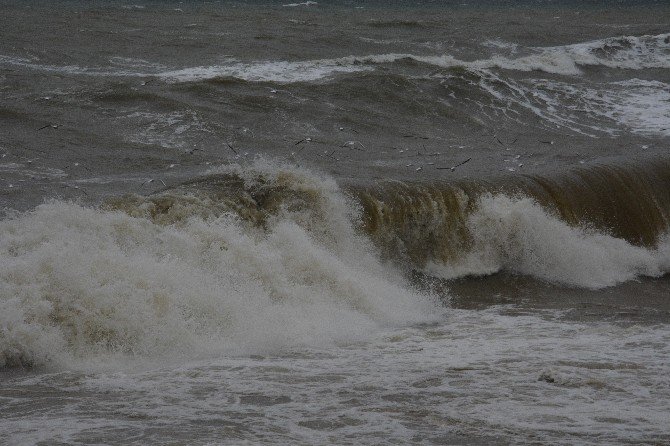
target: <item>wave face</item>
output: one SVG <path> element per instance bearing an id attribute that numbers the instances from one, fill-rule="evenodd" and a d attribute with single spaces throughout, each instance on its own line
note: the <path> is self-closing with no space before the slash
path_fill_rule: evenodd
<path id="1" fill-rule="evenodd" d="M 451 279 L 471 275 L 486 275 L 504 271 L 526 275 L 562 285 L 597 289 L 618 284 L 641 276 L 658 277 L 670 271 L 670 245 L 668 238 L 670 199 L 670 169 L 666 162 L 650 167 L 625 169 L 605 166 L 578 170 L 554 179 L 529 176 L 517 181 L 499 184 L 467 183 L 458 186 L 394 183 L 359 191 L 366 210 L 365 229 L 389 257 L 404 259 L 407 264 L 436 276 Z"/>
<path id="2" fill-rule="evenodd" d="M 231 169 L 219 173 L 220 180 L 209 185 L 218 192 L 195 194 L 187 187 L 148 198 L 128 197 L 115 200 L 100 210 L 54 201 L 0 223 L 0 366 L 92 367 L 96 364 L 109 365 L 130 358 L 160 361 L 220 353 L 275 351 L 279 349 L 360 339 L 380 327 L 433 320 L 436 311 L 431 298 L 412 291 L 390 267 L 381 264 L 370 242 L 355 232 L 351 218 L 354 208 L 332 180 L 322 180 L 305 171 L 278 169 L 259 164 L 251 170 Z"/>

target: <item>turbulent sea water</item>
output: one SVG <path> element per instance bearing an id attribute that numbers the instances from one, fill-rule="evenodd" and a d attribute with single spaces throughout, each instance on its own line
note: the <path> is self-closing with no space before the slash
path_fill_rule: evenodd
<path id="1" fill-rule="evenodd" d="M 96 444 L 653 444 L 670 443 L 670 6 L 665 1 L 350 1 L 335 2 L 0 1 L 0 443 L 9 445 Z"/>

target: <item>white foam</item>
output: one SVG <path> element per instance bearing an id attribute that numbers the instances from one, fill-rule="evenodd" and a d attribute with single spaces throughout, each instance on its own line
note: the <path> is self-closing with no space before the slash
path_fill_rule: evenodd
<path id="1" fill-rule="evenodd" d="M 648 136 L 670 136 L 670 85 L 663 82 L 635 79 L 597 84 L 577 82 L 570 83 L 544 79 L 533 79 L 518 81 L 506 78 L 488 70 L 475 70 L 478 77 L 478 86 L 498 102 L 480 104 L 489 108 L 495 113 L 524 125 L 528 123 L 518 113 L 518 107 L 528 110 L 539 117 L 548 128 L 563 127 L 584 135 L 594 137 L 601 135 L 617 136 L 627 131 Z M 447 81 L 454 76 L 444 76 Z"/>
<path id="2" fill-rule="evenodd" d="M 579 75 L 583 66 L 602 66 L 612 68 L 637 70 L 651 68 L 670 68 L 670 46 L 666 41 L 670 34 L 661 35 L 627 36 L 615 37 L 575 44 L 561 46 L 528 48 L 530 54 L 516 58 L 512 58 L 501 56 L 494 56 L 490 59 L 471 62 L 465 65 L 475 68 L 499 68 L 524 71 L 541 71 L 558 74 L 571 75 Z M 505 49 L 513 49 L 514 53 L 520 48 L 515 44 L 496 41 L 488 41 L 487 45 Z"/>
<path id="3" fill-rule="evenodd" d="M 629 129 L 634 133 L 652 136 L 670 136 L 670 85 L 659 81 L 651 81 L 636 79 L 631 79 L 626 81 L 607 83 L 598 88 L 583 87 L 554 81 L 540 81 L 534 82 L 534 91 L 544 99 L 547 104 L 556 103 L 552 115 L 554 121 L 562 121 L 576 127 L 580 124 L 580 119 L 579 113 L 591 117 L 599 117 L 606 118 Z M 572 104 L 559 105 L 558 97 L 566 98 Z M 604 128 L 599 129 L 611 133 L 617 133 L 616 128 Z"/>
<path id="4" fill-rule="evenodd" d="M 236 78 L 252 82 L 274 82 L 281 83 L 308 82 L 327 78 L 338 73 L 349 73 L 369 70 L 373 68 L 354 64 L 353 58 L 343 58 L 341 59 L 333 59 L 298 61 L 291 62 L 287 61 L 277 61 L 255 62 L 246 63 L 232 60 L 228 64 L 204 67 L 195 67 L 163 72 L 160 76 L 167 80 L 175 82 L 187 82 L 226 77 Z"/>
<path id="5" fill-rule="evenodd" d="M 293 346 L 326 344 L 364 338 L 380 327 L 431 320 L 436 310 L 429 296 L 419 296 L 404 285 L 395 271 L 380 263 L 369 243 L 354 231 L 350 217 L 354 211 L 333 181 L 303 171 L 279 169 L 258 161 L 254 173 L 238 168 L 256 182 L 261 171 L 262 181 L 303 192 L 314 199 L 313 207 L 283 210 L 262 229 L 229 215 L 209 219 L 195 214 L 180 223 L 161 225 L 140 217 L 55 201 L 38 207 L 34 211 L 0 222 L 0 365 L 27 363 L 72 369 L 98 362 L 105 366 L 128 358 L 146 361 L 166 361 L 244 351 L 274 351 Z M 180 209 L 188 216 L 190 211 L 184 205 Z"/>
<path id="6" fill-rule="evenodd" d="M 670 238 L 663 239 L 656 250 L 634 246 L 624 240 L 584 228 L 570 226 L 543 208 L 530 198 L 515 198 L 504 195 L 488 195 L 481 198 L 477 210 L 468 218 L 468 228 L 471 235 L 473 248 L 465 258 L 450 265 L 431 263 L 426 268 L 429 273 L 448 279 L 465 275 L 484 275 L 503 270 L 531 276 L 559 284 L 595 289 L 611 286 L 643 276 L 658 277 L 670 271 Z"/>
<path id="7" fill-rule="evenodd" d="M 45 441 L 68 443 L 113 443 L 120 438 L 135 438 L 150 430 L 152 443 L 180 442 L 204 444 L 212 438 L 222 438 L 224 444 L 255 444 L 261 437 L 264 444 L 333 444 L 333 435 L 364 445 L 392 443 L 411 444 L 421 437 L 440 444 L 536 444 L 575 445 L 662 443 L 670 433 L 666 417 L 670 408 L 670 387 L 666 384 L 670 366 L 670 329 L 667 324 L 633 325 L 598 322 L 580 323 L 547 312 L 531 315 L 511 315 L 505 307 L 476 311 L 452 310 L 441 324 L 389 330 L 364 342 L 340 348 L 304 348 L 288 354 L 260 357 L 230 356 L 158 370 L 131 372 L 124 368 L 111 373 L 88 373 L 28 374 L 6 381 L 2 408 L 9 414 L 0 425 L 0 433 L 8 444 L 34 444 Z M 230 426 L 245 426 L 233 435 Z M 23 389 L 31 396 L 25 399 Z"/>
<path id="8" fill-rule="evenodd" d="M 186 112 L 157 113 L 141 112 L 135 112 L 117 119 L 122 122 L 130 120 L 136 124 L 140 124 L 142 128 L 136 132 L 127 134 L 126 139 L 131 142 L 161 146 L 167 148 L 183 148 L 190 145 L 187 137 L 196 132 L 208 132 L 207 128 L 196 112 L 192 111 Z"/>
<path id="9" fill-rule="evenodd" d="M 292 7 L 307 6 L 311 6 L 318 5 L 318 3 L 314 1 L 305 1 L 307 2 L 293 3 L 281 5 L 284 7 Z"/>

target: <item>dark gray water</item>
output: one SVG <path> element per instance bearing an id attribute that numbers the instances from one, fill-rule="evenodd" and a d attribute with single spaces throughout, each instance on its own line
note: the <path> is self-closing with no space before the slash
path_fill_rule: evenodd
<path id="1" fill-rule="evenodd" d="M 664 154 L 668 144 L 668 10 L 662 4 L 586 7 L 549 2 L 470 7 L 436 3 L 413 7 L 355 4 L 288 7 L 240 3 L 158 2 L 143 4 L 99 2 L 76 3 L 4 2 L 0 54 L 4 179 L 21 190 L 4 192 L 2 205 L 12 208 L 34 206 L 47 195 L 96 199 L 109 193 L 150 191 L 163 183 L 142 184 L 152 177 L 170 184 L 190 178 L 213 164 L 265 154 L 317 167 L 342 179 L 372 180 L 376 178 L 449 179 L 461 175 L 489 176 L 515 171 L 536 173 L 621 156 L 628 158 Z M 472 157 L 468 165 L 452 174 L 435 168 L 452 166 Z"/>
<path id="2" fill-rule="evenodd" d="M 662 444 L 669 441 L 670 272 L 670 7 L 662 1 L 384 2 L 288 2 L 0 2 L 0 350 L 0 441 L 9 444 L 358 444 Z"/>

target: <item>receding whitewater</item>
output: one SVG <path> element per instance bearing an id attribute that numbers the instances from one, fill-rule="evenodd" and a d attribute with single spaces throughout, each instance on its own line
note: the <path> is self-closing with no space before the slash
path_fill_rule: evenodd
<path id="1" fill-rule="evenodd" d="M 668 5 L 651 0 L 595 3 L 526 1 L 515 2 L 277 2 L 4 2 L 0 16 L 0 413 L 0 445 L 171 444 L 670 444 L 670 193 L 669 129 L 670 37 Z"/>

